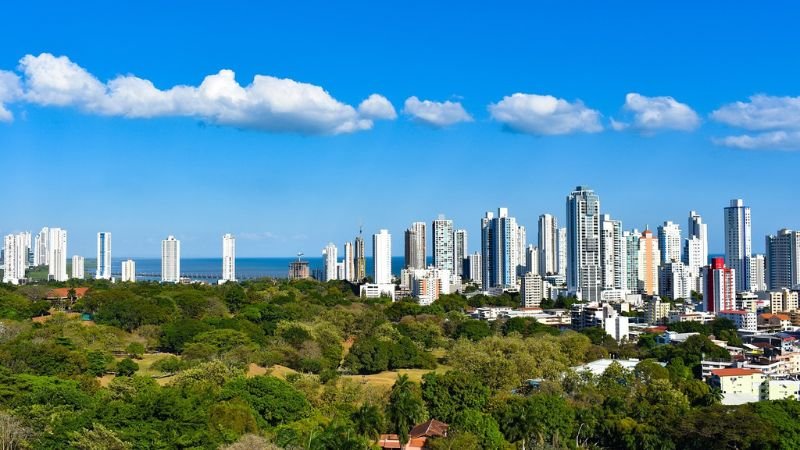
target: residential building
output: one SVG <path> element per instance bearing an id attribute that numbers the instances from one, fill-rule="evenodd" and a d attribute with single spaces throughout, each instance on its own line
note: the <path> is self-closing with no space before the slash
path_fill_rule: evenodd
<path id="1" fill-rule="evenodd" d="M 518 225 L 517 230 L 517 241 L 516 239 L 517 248 L 516 257 L 517 255 L 516 268 L 516 273 L 518 277 L 524 275 L 528 269 L 526 253 L 527 247 L 527 234 L 526 229 L 523 225 Z M 538 265 L 538 255 L 536 262 Z"/>
<path id="2" fill-rule="evenodd" d="M 673 299 L 690 299 L 692 290 L 696 283 L 689 270 L 682 262 L 674 262 L 665 263 L 658 267 L 659 275 L 659 295 Z"/>
<path id="3" fill-rule="evenodd" d="M 67 271 L 67 231 L 59 228 L 49 228 L 47 250 L 48 248 L 48 260 L 49 266 L 48 275 L 49 279 L 56 281 L 64 281 L 68 280 Z"/>
<path id="4" fill-rule="evenodd" d="M 555 274 L 559 272 L 559 230 L 556 216 L 549 214 L 541 214 L 538 220 L 538 240 L 539 258 L 538 263 L 539 275 L 544 276 Z"/>
<path id="5" fill-rule="evenodd" d="M 374 283 L 381 285 L 392 284 L 391 259 L 391 236 L 387 229 L 381 229 L 378 233 L 373 235 L 373 255 L 374 273 L 373 275 Z"/>
<path id="6" fill-rule="evenodd" d="M 438 299 L 441 294 L 447 294 L 451 293 L 451 273 L 445 269 L 439 269 L 433 266 L 426 269 L 416 269 L 410 270 L 411 274 L 410 286 L 413 296 L 417 298 L 420 305 L 425 306 L 429 305 Z"/>
<path id="7" fill-rule="evenodd" d="M 353 244 L 350 242 L 346 242 L 344 246 L 344 258 L 342 262 L 344 270 L 343 277 L 346 280 L 350 282 L 355 282 L 355 261 L 353 251 Z"/>
<path id="8" fill-rule="evenodd" d="M 44 227 L 36 236 L 34 241 L 35 245 L 34 254 L 34 266 L 38 266 L 49 265 L 49 252 L 48 248 L 49 238 L 49 227 Z"/>
<path id="9" fill-rule="evenodd" d="M 756 254 L 751 257 L 749 266 L 750 268 L 750 291 L 755 292 L 767 290 L 766 279 L 766 259 L 764 255 L 760 254 Z"/>
<path id="10" fill-rule="evenodd" d="M 777 332 L 791 330 L 792 328 L 791 320 L 788 314 L 778 313 L 762 313 L 757 316 L 757 330 L 760 332 Z"/>
<path id="11" fill-rule="evenodd" d="M 99 232 L 97 235 L 97 263 L 95 277 L 97 279 L 103 279 L 110 280 L 112 277 L 111 262 L 111 232 Z"/>
<path id="12" fill-rule="evenodd" d="M 584 186 L 578 186 L 566 199 L 567 235 L 567 287 L 569 291 L 585 301 L 599 301 L 602 282 L 600 255 L 600 199 L 592 190 Z"/>
<path id="13" fill-rule="evenodd" d="M 451 273 L 454 273 L 455 264 L 454 261 L 454 245 L 453 240 L 454 236 L 453 221 L 445 218 L 441 214 L 437 219 L 433 221 L 432 229 L 433 239 L 433 246 L 432 250 L 433 256 L 433 265 L 439 269 L 447 270 Z M 423 268 L 427 265 L 423 264 L 420 268 Z"/>
<path id="14" fill-rule="evenodd" d="M 508 216 L 508 208 L 499 208 L 497 218 L 491 212 L 487 212 L 481 223 L 481 254 L 482 272 L 481 277 L 483 290 L 487 291 L 493 288 L 512 288 L 516 286 L 517 268 L 519 259 L 517 254 L 518 250 L 518 239 L 519 233 L 515 218 Z"/>
<path id="15" fill-rule="evenodd" d="M 784 288 L 773 290 L 759 293 L 759 297 L 768 300 L 770 305 L 770 311 L 774 313 L 791 312 L 800 309 L 800 292 Z"/>
<path id="16" fill-rule="evenodd" d="M 758 402 L 760 398 L 761 385 L 766 379 L 764 374 L 760 370 L 737 368 L 724 368 L 711 371 L 711 376 L 709 380 L 709 384 L 720 389 L 723 397 L 721 403 L 724 405 L 737 405 L 754 402 Z"/>
<path id="17" fill-rule="evenodd" d="M 231 234 L 225 234 L 222 238 L 222 278 L 219 282 L 224 283 L 229 281 L 234 282 L 236 281 L 236 255 L 235 257 L 236 242 L 235 237 Z"/>
<path id="18" fill-rule="evenodd" d="M 653 235 L 652 231 L 646 229 L 642 234 L 639 240 L 639 254 L 638 258 L 639 270 L 639 282 L 642 294 L 651 295 L 657 295 L 659 291 L 658 282 L 658 267 L 661 260 L 657 239 Z"/>
<path id="19" fill-rule="evenodd" d="M 794 231 L 787 229 L 781 229 L 774 235 L 768 235 L 766 238 L 766 271 L 767 285 L 769 289 L 790 288 L 800 285 L 800 231 Z"/>
<path id="20" fill-rule="evenodd" d="M 537 272 L 529 272 L 521 277 L 520 290 L 520 296 L 521 306 L 527 308 L 537 308 L 539 307 L 544 296 L 543 285 L 543 280 Z"/>
<path id="21" fill-rule="evenodd" d="M 454 232 L 454 253 L 455 275 L 461 278 L 467 278 L 464 270 L 467 258 L 469 254 L 468 251 L 468 236 L 467 231 L 463 229 L 459 229 Z"/>
<path id="22" fill-rule="evenodd" d="M 626 259 L 627 247 L 623 236 L 622 223 L 618 220 L 612 220 L 610 215 L 602 215 L 601 226 L 601 234 L 600 251 L 602 287 L 603 290 L 621 290 L 625 291 L 627 288 L 627 268 Z"/>
<path id="23" fill-rule="evenodd" d="M 27 251 L 24 233 L 10 234 L 4 237 L 3 253 L 4 257 L 3 283 L 20 284 L 25 280 L 26 276 L 25 272 L 26 268 Z"/>
<path id="24" fill-rule="evenodd" d="M 307 279 L 311 277 L 311 275 L 308 261 L 304 261 L 297 258 L 299 260 L 290 262 L 289 267 L 289 271 L 288 276 L 289 280 L 302 279 Z"/>
<path id="25" fill-rule="evenodd" d="M 751 241 L 751 214 L 750 207 L 744 205 L 743 200 L 739 199 L 730 200 L 730 206 L 724 208 L 725 250 L 725 265 L 734 270 L 736 275 L 736 286 L 742 290 L 751 290 L 750 279 L 750 261 L 752 252 Z"/>
<path id="26" fill-rule="evenodd" d="M 384 297 L 388 297 L 393 301 L 395 300 L 396 292 L 395 285 L 391 283 L 365 283 L 360 286 L 360 297 L 365 298 L 372 299 Z"/>
<path id="27" fill-rule="evenodd" d="M 162 240 L 161 253 L 161 281 L 167 283 L 176 283 L 180 282 L 180 241 L 173 236 L 169 235 L 166 240 Z"/>
<path id="28" fill-rule="evenodd" d="M 661 225 L 657 227 L 658 237 L 658 246 L 661 256 L 661 263 L 677 262 L 682 261 L 681 256 L 681 245 L 682 243 L 680 226 L 677 224 L 670 221 L 666 221 Z"/>
<path id="29" fill-rule="evenodd" d="M 337 276 L 338 248 L 332 243 L 328 243 L 322 251 L 323 267 L 323 281 L 329 281 L 338 279 Z"/>
<path id="30" fill-rule="evenodd" d="M 521 276 L 531 272 L 539 275 L 540 271 L 538 265 L 540 261 L 538 248 L 532 245 L 529 245 L 522 254 L 521 262 L 524 263 L 525 268 L 520 275 Z"/>
<path id="31" fill-rule="evenodd" d="M 757 317 L 756 312 L 740 310 L 721 310 L 716 312 L 717 317 L 725 318 L 731 320 L 735 325 L 737 330 L 750 331 L 757 331 Z"/>
<path id="32" fill-rule="evenodd" d="M 135 261 L 131 259 L 122 262 L 121 267 L 121 282 L 136 282 L 136 276 Z"/>
<path id="33" fill-rule="evenodd" d="M 476 252 L 470 255 L 469 255 L 467 264 L 468 272 L 468 279 L 476 283 L 482 283 L 482 258 L 480 252 Z"/>
<path id="34" fill-rule="evenodd" d="M 670 304 L 666 302 L 662 302 L 658 296 L 653 296 L 645 302 L 645 321 L 651 325 L 660 324 L 668 321 L 670 310 Z"/>
<path id="35" fill-rule="evenodd" d="M 568 259 L 567 256 L 568 252 L 567 239 L 567 227 L 562 227 L 558 229 L 558 274 L 564 276 L 566 280 Z"/>
<path id="36" fill-rule="evenodd" d="M 699 276 L 700 268 L 708 264 L 708 235 L 707 224 L 704 223 L 701 216 L 696 211 L 690 211 L 688 220 L 687 235 L 687 241 L 693 241 L 689 246 L 692 250 L 692 254 L 688 254 L 685 250 L 683 256 L 684 262 L 689 268 L 695 276 Z"/>
<path id="37" fill-rule="evenodd" d="M 354 248 L 355 254 L 354 259 L 355 277 L 356 281 L 360 282 L 366 278 L 366 269 L 365 244 L 360 231 L 359 234 L 355 239 Z"/>
<path id="38" fill-rule="evenodd" d="M 85 279 L 84 264 L 84 257 L 77 255 L 72 256 L 71 279 Z"/>
<path id="39" fill-rule="evenodd" d="M 629 333 L 629 327 L 628 318 L 619 314 L 610 304 L 599 304 L 595 302 L 589 303 L 577 303 L 572 305 L 571 314 L 571 327 L 576 330 L 580 330 L 590 327 L 601 327 L 616 340 L 620 341 L 627 338 Z"/>
<path id="40" fill-rule="evenodd" d="M 703 268 L 704 297 L 705 309 L 708 312 L 714 312 L 735 309 L 736 281 L 735 270 L 726 266 L 723 258 L 715 257 L 712 260 L 710 265 Z"/>
<path id="41" fill-rule="evenodd" d="M 639 279 L 639 262 L 640 240 L 641 235 L 637 229 L 623 232 L 623 237 L 625 249 L 625 284 L 624 289 L 628 292 L 634 294 L 639 294 L 642 290 Z"/>
<path id="42" fill-rule="evenodd" d="M 405 268 L 420 269 L 427 267 L 426 260 L 427 251 L 426 246 L 426 222 L 415 222 L 404 232 L 405 249 Z"/>

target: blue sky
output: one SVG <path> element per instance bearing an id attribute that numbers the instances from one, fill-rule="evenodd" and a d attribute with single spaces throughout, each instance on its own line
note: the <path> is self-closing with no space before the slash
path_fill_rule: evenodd
<path id="1" fill-rule="evenodd" d="M 710 226 L 712 253 L 722 249 L 722 209 L 731 198 L 741 197 L 753 208 L 753 249 L 762 252 L 764 235 L 782 227 L 799 228 L 797 169 L 800 165 L 800 76 L 798 10 L 793 3 L 773 3 L 771 11 L 729 2 L 649 4 L 625 1 L 608 4 L 505 2 L 492 9 L 462 3 L 404 2 L 402 8 L 374 2 L 282 4 L 140 1 L 107 3 L 17 2 L 4 6 L 0 21 L 0 71 L 5 71 L 6 93 L 0 89 L 0 150 L 7 179 L 0 193 L 0 233 L 60 225 L 70 233 L 70 253 L 93 256 L 96 231 L 113 231 L 115 256 L 154 256 L 167 233 L 183 239 L 183 256 L 218 256 L 223 232 L 236 233 L 239 256 L 285 256 L 301 251 L 313 256 L 330 240 L 341 246 L 363 223 L 366 234 L 387 227 L 393 235 L 393 254 L 402 254 L 402 232 L 412 221 L 431 221 L 441 212 L 469 231 L 471 251 L 478 248 L 479 220 L 484 212 L 505 205 L 535 237 L 537 215 L 549 211 L 563 220 L 565 197 L 577 184 L 591 185 L 600 195 L 602 209 L 633 229 L 672 220 L 684 227 L 689 209 L 698 210 Z M 260 105 L 237 108 L 168 91 L 176 85 L 200 86 L 208 75 L 224 81 L 223 69 L 232 70 L 239 85 L 247 88 L 257 75 L 264 75 L 268 101 L 298 94 L 300 99 L 288 112 L 268 112 Z M 142 92 L 125 99 L 109 97 L 113 80 L 130 75 L 152 82 L 160 101 L 151 101 Z M 58 92 L 36 81 L 66 67 L 97 82 Z M 558 101 L 557 115 L 537 115 L 535 108 Z M 380 94 L 377 111 L 358 107 L 371 94 Z M 316 115 L 303 105 L 320 105 L 329 108 Z M 420 101 L 403 107 L 410 96 Z"/>

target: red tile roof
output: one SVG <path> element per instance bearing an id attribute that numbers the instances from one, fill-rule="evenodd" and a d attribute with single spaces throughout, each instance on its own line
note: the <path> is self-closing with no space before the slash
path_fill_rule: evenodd
<path id="1" fill-rule="evenodd" d="M 733 368 L 726 368 L 722 369 L 711 370 L 712 375 L 715 375 L 720 377 L 733 376 L 743 376 L 762 373 L 761 371 L 753 369 Z"/>
<path id="2" fill-rule="evenodd" d="M 69 289 L 74 289 L 75 291 L 76 298 L 80 299 L 84 296 L 89 289 L 88 287 L 79 287 L 75 288 L 56 288 L 51 290 L 47 292 L 46 298 L 51 299 L 60 299 L 69 298 Z"/>
<path id="3" fill-rule="evenodd" d="M 428 437 L 441 437 L 446 436 L 449 425 L 434 419 L 428 421 L 413 427 L 409 433 L 409 436 L 413 438 L 425 436 Z"/>
<path id="4" fill-rule="evenodd" d="M 775 313 L 764 313 L 759 316 L 759 317 L 765 320 L 769 320 L 775 317 L 782 321 L 789 321 L 790 319 L 788 315 L 787 314 Z"/>

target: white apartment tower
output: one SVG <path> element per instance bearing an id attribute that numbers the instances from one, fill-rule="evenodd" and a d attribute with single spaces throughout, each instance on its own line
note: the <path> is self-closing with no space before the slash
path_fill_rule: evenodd
<path id="1" fill-rule="evenodd" d="M 469 272 L 466 277 L 476 283 L 482 283 L 482 270 L 481 256 L 480 252 L 476 252 L 468 256 L 468 264 Z"/>
<path id="2" fill-rule="evenodd" d="M 350 242 L 346 242 L 344 246 L 343 274 L 344 279 L 351 282 L 355 281 L 355 269 L 353 249 L 353 244 Z"/>
<path id="3" fill-rule="evenodd" d="M 509 217 L 507 208 L 498 208 L 498 217 L 494 217 L 493 213 L 487 212 L 481 223 L 481 240 L 482 272 L 481 277 L 483 290 L 488 290 L 496 287 L 511 288 L 517 286 L 517 266 L 519 265 L 518 242 L 519 233 L 515 218 Z"/>
<path id="4" fill-rule="evenodd" d="M 173 236 L 171 234 L 167 239 L 162 240 L 161 257 L 161 281 L 168 283 L 176 283 L 180 281 L 180 241 Z"/>
<path id="5" fill-rule="evenodd" d="M 575 190 L 566 198 L 567 234 L 567 287 L 569 291 L 585 301 L 599 301 L 602 282 L 600 258 L 600 200 L 594 191 L 584 186 L 577 186 Z"/>
<path id="6" fill-rule="evenodd" d="M 67 231 L 59 228 L 49 228 L 48 239 L 48 257 L 49 267 L 48 276 L 51 280 L 60 281 L 65 281 L 68 279 L 67 272 Z"/>
<path id="7" fill-rule="evenodd" d="M 602 288 L 605 290 L 625 290 L 627 273 L 625 261 L 625 252 L 626 246 L 623 237 L 622 223 L 618 220 L 613 220 L 610 215 L 606 214 L 602 216 L 601 225 L 601 232 L 600 253 L 602 276 Z"/>
<path id="8" fill-rule="evenodd" d="M 664 264 L 672 262 L 678 262 L 682 261 L 681 256 L 681 245 L 682 243 L 680 226 L 677 224 L 670 221 L 666 221 L 657 228 L 658 234 L 658 240 L 659 250 L 661 254 L 661 263 Z"/>
<path id="9" fill-rule="evenodd" d="M 130 259 L 122 262 L 121 269 L 121 275 L 122 273 L 121 280 L 123 282 L 136 282 L 135 267 L 135 261 Z"/>
<path id="10" fill-rule="evenodd" d="M 236 241 L 233 235 L 228 233 L 222 236 L 222 278 L 219 282 L 224 283 L 229 281 L 233 282 L 236 281 L 235 263 L 236 259 L 235 253 Z"/>
<path id="11" fill-rule="evenodd" d="M 111 261 L 111 232 L 97 232 L 97 264 L 95 278 L 98 279 L 105 279 L 109 280 L 112 278 Z"/>
<path id="12" fill-rule="evenodd" d="M 49 254 L 48 250 L 49 234 L 49 227 L 44 227 L 36 236 L 34 239 L 34 266 L 49 265 Z"/>
<path id="13" fill-rule="evenodd" d="M 558 229 L 558 263 L 557 274 L 566 276 L 567 270 L 567 260 L 568 262 L 567 253 L 567 231 L 566 227 L 562 227 Z"/>
<path id="14" fill-rule="evenodd" d="M 539 275 L 544 276 L 554 274 L 558 272 L 559 264 L 559 231 L 556 217 L 550 214 L 541 214 L 538 220 L 538 238 L 539 260 L 538 265 Z"/>
<path id="15" fill-rule="evenodd" d="M 463 229 L 459 229 L 454 232 L 454 253 L 455 275 L 462 278 L 466 278 L 464 271 L 465 261 L 468 256 L 468 236 L 467 231 Z"/>
<path id="16" fill-rule="evenodd" d="M 411 268 L 422 269 L 427 266 L 426 261 L 427 248 L 426 247 L 426 222 L 414 222 L 405 232 L 404 236 L 405 240 L 405 268 Z"/>
<path id="17" fill-rule="evenodd" d="M 443 215 L 439 215 L 437 219 L 433 221 L 433 246 L 432 250 L 433 256 L 433 266 L 442 270 L 447 270 L 454 274 L 454 261 L 453 224 L 452 220 L 445 219 Z"/>
<path id="18" fill-rule="evenodd" d="M 541 277 L 538 273 L 529 272 L 521 278 L 520 289 L 520 298 L 521 306 L 527 308 L 537 308 L 539 307 L 544 296 L 543 281 Z"/>
<path id="19" fill-rule="evenodd" d="M 322 251 L 323 263 L 323 281 L 338 280 L 337 268 L 338 256 L 338 250 L 334 243 L 328 243 Z"/>
<path id="20" fill-rule="evenodd" d="M 391 236 L 387 229 L 381 229 L 378 233 L 373 235 L 373 253 L 374 275 L 374 280 L 375 284 L 389 284 L 392 282 L 391 261 Z"/>
<path id="21" fill-rule="evenodd" d="M 85 258 L 75 254 L 72 258 L 72 269 L 71 278 L 76 279 L 85 279 L 85 270 L 84 272 L 85 264 Z"/>
<path id="22" fill-rule="evenodd" d="M 538 266 L 540 259 L 540 254 L 539 249 L 535 246 L 531 244 L 523 251 L 521 260 L 524 264 L 525 269 L 520 276 L 522 276 L 529 273 L 533 273 L 539 276 L 540 270 Z"/>
<path id="23" fill-rule="evenodd" d="M 750 207 L 744 205 L 743 200 L 739 199 L 730 200 L 730 206 L 724 209 L 725 249 L 725 263 L 727 267 L 731 268 L 735 271 L 736 281 L 735 286 L 742 291 L 750 290 L 750 260 L 752 252 L 751 241 L 751 212 Z"/>
<path id="24" fill-rule="evenodd" d="M 27 250 L 25 241 L 25 237 L 23 233 L 17 234 L 9 234 L 4 237 L 4 264 L 3 283 L 20 284 L 25 278 L 25 274 L 27 255 Z"/>

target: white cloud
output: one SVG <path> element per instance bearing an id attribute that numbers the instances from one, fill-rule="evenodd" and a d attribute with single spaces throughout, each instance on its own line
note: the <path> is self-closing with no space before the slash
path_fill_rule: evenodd
<path id="1" fill-rule="evenodd" d="M 393 120 L 397 118 L 397 114 L 392 104 L 384 97 L 378 94 L 373 94 L 359 104 L 358 111 L 363 118 L 374 119 Z"/>
<path id="2" fill-rule="evenodd" d="M 403 112 L 411 116 L 415 120 L 436 127 L 444 127 L 462 122 L 469 122 L 473 120 L 463 107 L 460 102 L 444 101 L 446 102 L 438 102 L 427 100 L 420 101 L 415 95 L 405 100 Z"/>
<path id="3" fill-rule="evenodd" d="M 711 113 L 711 117 L 715 120 L 727 125 L 750 130 L 773 130 L 800 129 L 800 97 L 779 97 L 760 94 L 749 97 L 749 102 L 738 102 L 727 104 Z"/>
<path id="4" fill-rule="evenodd" d="M 618 122 L 612 119 L 612 128 L 619 131 L 630 127 L 644 133 L 653 133 L 660 130 L 669 130 L 692 131 L 700 125 L 700 119 L 696 112 L 686 104 L 678 102 L 673 98 L 668 96 L 648 97 L 635 93 L 628 93 L 626 97 L 624 109 L 633 114 L 632 123 Z"/>
<path id="5" fill-rule="evenodd" d="M 0 122 L 9 122 L 13 120 L 13 114 L 6 108 L 6 104 L 10 103 L 17 99 L 22 93 L 19 77 L 15 73 L 7 71 L 0 70 Z"/>
<path id="6" fill-rule="evenodd" d="M 745 135 L 728 136 L 721 138 L 714 138 L 713 142 L 718 145 L 749 150 L 767 149 L 780 150 L 796 150 L 800 149 L 800 131 L 770 131 L 772 132 L 757 133 L 753 135 L 743 134 Z"/>
<path id="7" fill-rule="evenodd" d="M 363 111 L 337 100 L 319 86 L 265 75 L 256 75 L 250 85 L 242 86 L 237 82 L 233 70 L 223 70 L 207 76 L 198 87 L 179 85 L 165 90 L 157 89 L 151 81 L 130 75 L 119 76 L 106 83 L 100 81 L 90 73 L 64 56 L 58 57 L 44 53 L 38 56 L 28 55 L 21 59 L 19 69 L 23 73 L 24 101 L 45 106 L 72 106 L 93 114 L 139 118 L 166 116 L 181 116 L 197 118 L 214 124 L 268 131 L 293 132 L 308 134 L 338 134 L 370 129 L 374 119 L 392 118 L 387 109 L 394 110 L 385 98 L 374 94 L 362 103 Z"/>
<path id="8" fill-rule="evenodd" d="M 488 106 L 492 118 L 502 123 L 511 130 L 524 133 L 543 135 L 557 135 L 584 132 L 592 133 L 602 131 L 603 127 L 600 123 L 600 113 L 595 110 L 588 108 L 579 100 L 572 103 L 549 95 L 543 95 L 516 93 Z"/>

